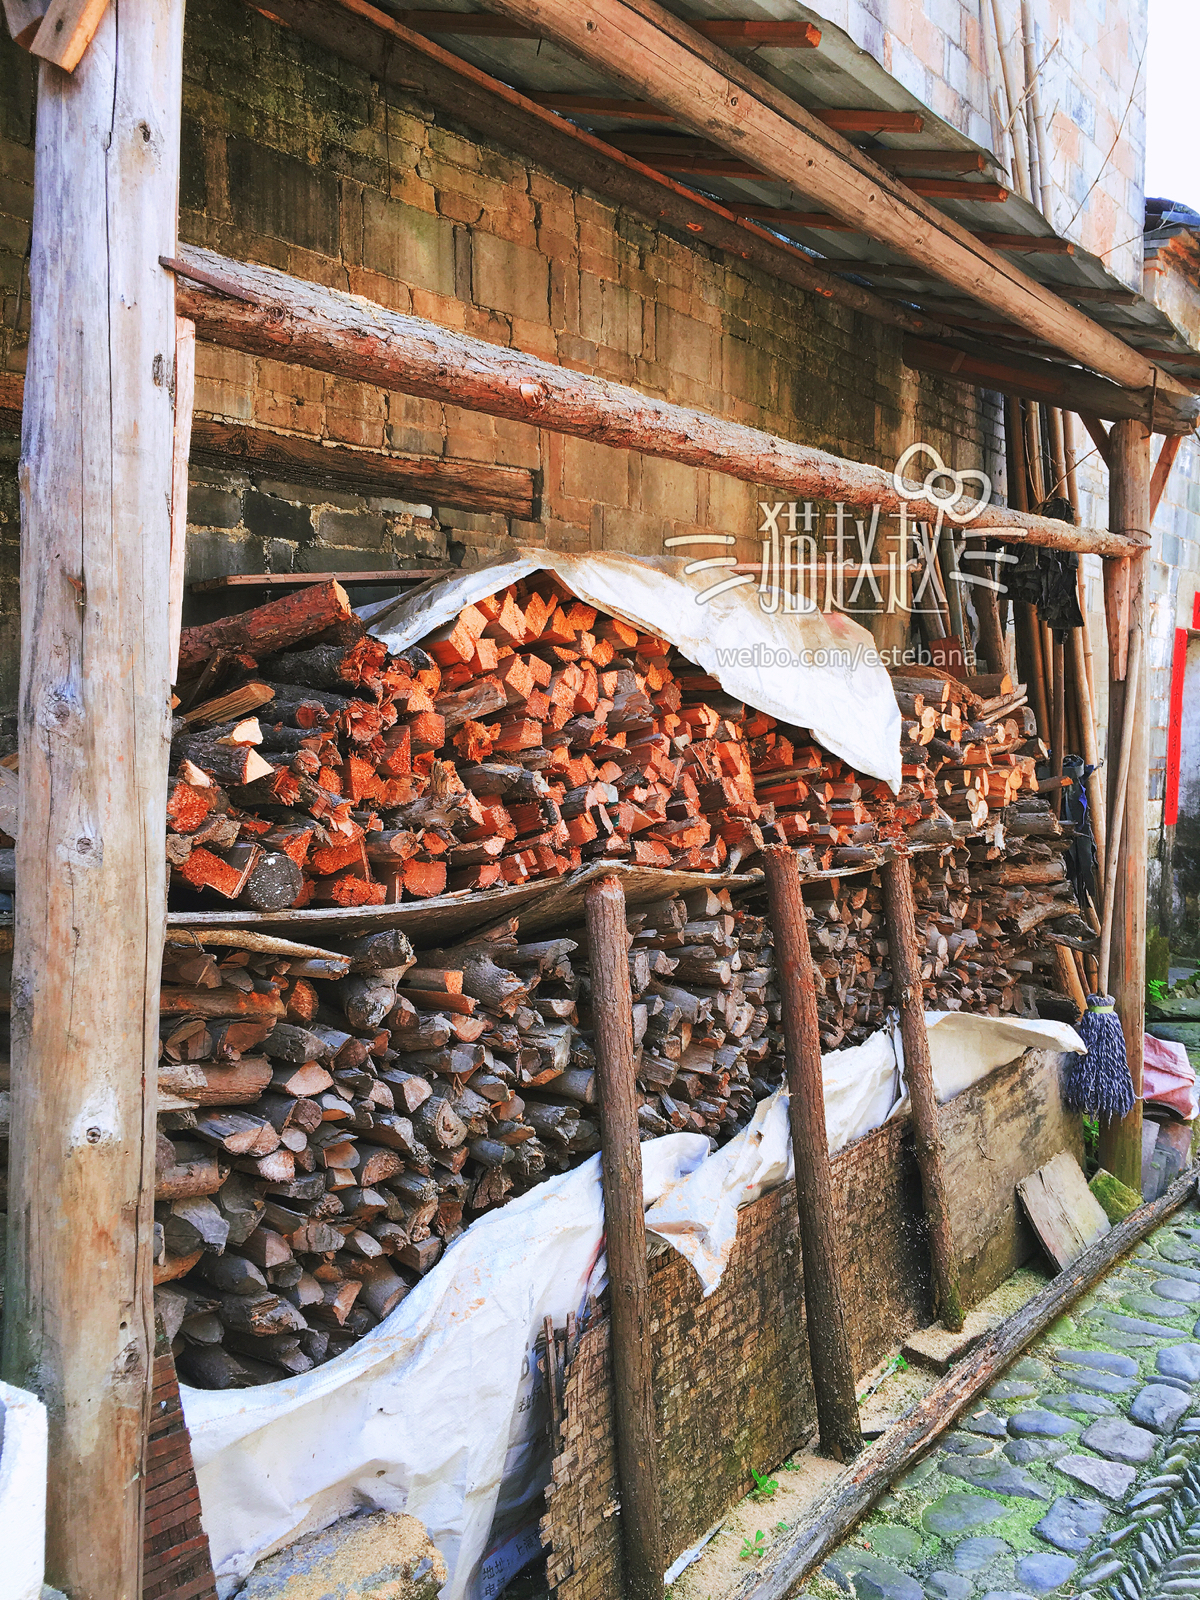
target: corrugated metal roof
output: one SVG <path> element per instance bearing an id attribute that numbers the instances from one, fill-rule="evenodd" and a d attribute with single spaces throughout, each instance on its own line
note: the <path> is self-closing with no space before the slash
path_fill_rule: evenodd
<path id="1" fill-rule="evenodd" d="M 890 151 L 975 157 L 970 173 L 938 173 L 938 162 L 904 171 L 930 203 L 1001 251 L 998 234 L 1048 242 L 1052 250 L 1018 248 L 1013 254 L 1023 271 L 1082 308 L 1090 317 L 1138 349 L 1179 355 L 1181 362 L 1162 362 L 1180 381 L 1200 390 L 1200 358 L 1161 310 L 1114 275 L 1099 258 L 1057 236 L 1035 205 L 1010 189 L 1002 200 L 972 200 L 965 189 L 1008 189 L 1008 176 L 993 154 L 935 115 L 843 31 L 795 0 L 672 0 L 669 9 L 683 20 L 758 19 L 811 22 L 821 34 L 817 48 L 724 45 L 771 84 L 814 113 L 844 109 L 911 113 L 923 119 L 920 130 L 844 135 L 888 166 Z M 993 348 L 1062 357 L 1018 328 L 996 322 L 992 314 L 875 241 L 845 229 L 812 225 L 813 206 L 803 195 L 772 179 L 713 169 L 740 165 L 716 148 L 706 160 L 702 140 L 680 137 L 678 157 L 662 153 L 661 142 L 671 137 L 672 125 L 648 107 L 646 115 L 572 111 L 568 119 L 733 209 L 755 207 L 806 213 L 804 223 L 757 215 L 757 222 L 836 266 L 839 262 L 879 294 L 917 306 L 967 337 L 984 340 Z M 548 39 L 443 33 L 425 23 L 420 27 L 453 53 L 532 98 L 567 95 L 629 102 L 622 88 Z M 480 14 L 465 4 L 423 0 L 422 13 Z M 919 180 L 950 177 L 960 193 L 953 196 L 933 193 Z M 411 26 L 412 10 L 391 0 L 377 0 L 383 10 Z M 485 13 L 499 29 L 508 26 L 499 16 Z"/>

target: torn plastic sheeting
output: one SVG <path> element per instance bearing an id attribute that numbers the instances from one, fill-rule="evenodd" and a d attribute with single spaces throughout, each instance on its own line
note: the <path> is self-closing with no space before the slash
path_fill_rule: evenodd
<path id="1" fill-rule="evenodd" d="M 784 1087 L 758 1105 L 752 1121 L 744 1130 L 691 1173 L 681 1176 L 647 1212 L 646 1226 L 691 1262 L 707 1297 L 718 1287 L 736 1242 L 738 1210 L 794 1176 L 790 1135 L 788 1093 Z M 1076 1054 L 1085 1048 L 1075 1031 L 1065 1024 L 1040 1021 L 1009 1021 L 958 1013 L 926 1013 L 937 1099 L 942 1104 L 1032 1047 Z M 821 1057 L 830 1155 L 908 1109 L 908 1095 L 902 1084 L 903 1052 L 898 1028 L 879 1030 L 858 1047 L 831 1052 Z"/>
<path id="2" fill-rule="evenodd" d="M 689 563 L 674 557 L 640 558 L 612 552 L 581 555 L 526 547 L 456 577 L 434 580 L 402 598 L 362 607 L 358 614 L 394 654 L 453 619 L 463 608 L 538 570 L 550 571 L 587 604 L 667 640 L 719 682 L 728 694 L 779 720 L 811 730 L 815 740 L 859 771 L 881 779 L 897 791 L 901 781 L 899 712 L 888 675 L 866 630 L 839 613 L 770 614 L 761 608 L 755 580 L 698 603 L 699 597 L 722 582 L 719 568 L 689 573 Z"/>
<path id="3" fill-rule="evenodd" d="M 603 1281 L 603 1213 L 598 1156 L 476 1221 L 384 1323 L 346 1353 L 304 1375 L 250 1390 L 204 1391 L 181 1386 L 203 1509 L 222 1600 L 271 1551 L 362 1508 L 408 1511 L 423 1523 L 446 1560 L 450 1575 L 441 1600 L 477 1600 L 479 1569 L 494 1523 L 515 1523 L 548 1478 L 545 1419 L 530 1355 L 547 1314 L 560 1326 Z M 648 1204 L 709 1154 L 706 1137 L 674 1133 L 643 1145 L 644 1191 Z"/>

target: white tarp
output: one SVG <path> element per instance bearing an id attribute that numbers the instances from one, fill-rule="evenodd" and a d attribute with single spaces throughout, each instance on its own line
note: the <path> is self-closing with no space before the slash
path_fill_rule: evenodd
<path id="1" fill-rule="evenodd" d="M 900 716 L 888 674 L 878 658 L 869 632 L 838 613 L 769 614 L 761 608 L 756 582 L 698 601 L 700 596 L 723 581 L 720 568 L 688 573 L 690 563 L 675 557 L 639 558 L 615 552 L 576 554 L 525 547 L 473 570 L 422 586 L 411 595 L 361 608 L 359 614 L 395 654 L 454 618 L 464 607 L 538 570 L 552 571 L 583 601 L 668 641 L 719 681 L 728 694 L 779 720 L 810 730 L 820 744 L 862 772 L 899 787 L 901 777 L 899 748 Z"/>
<path id="2" fill-rule="evenodd" d="M 531 1352 L 547 1314 L 559 1328 L 603 1282 L 603 1215 L 598 1156 L 475 1222 L 391 1316 L 350 1351 L 305 1375 L 247 1391 L 201 1391 L 181 1386 L 207 1529 L 222 1600 L 269 1551 L 361 1508 L 406 1510 L 425 1524 L 450 1569 L 442 1600 L 485 1600 L 479 1570 L 494 1523 L 513 1529 L 546 1480 L 545 1416 L 537 1399 Z M 704 1137 L 677 1133 L 642 1145 L 647 1225 L 692 1262 L 708 1294 L 717 1286 L 735 1239 L 737 1210 L 790 1175 L 787 1095 L 780 1091 L 759 1106 L 750 1127 L 711 1157 Z M 953 1013 L 935 1013 L 928 1016 L 939 1099 L 945 1099 L 1027 1049 L 1083 1050 L 1075 1031 L 1055 1023 L 1015 1023 Z M 899 1077 L 892 1035 L 884 1030 L 858 1047 L 824 1056 L 828 1135 L 833 1150 L 877 1127 L 898 1109 Z"/>

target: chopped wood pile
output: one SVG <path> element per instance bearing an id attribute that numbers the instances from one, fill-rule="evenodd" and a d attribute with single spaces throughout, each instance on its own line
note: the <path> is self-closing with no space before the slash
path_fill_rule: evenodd
<path id="1" fill-rule="evenodd" d="M 970 786 L 932 773 L 955 737 L 947 684 L 900 701 L 913 715 L 905 785 L 899 796 L 819 748 L 808 734 L 743 705 L 662 640 L 587 606 L 544 572 L 462 610 L 456 619 L 397 657 L 360 629 L 330 583 L 184 634 L 181 658 L 192 672 L 175 721 L 167 848 L 176 898 L 190 890 L 259 911 L 327 905 L 373 905 L 550 878 L 595 860 L 728 873 L 750 866 L 764 842 L 791 844 L 811 871 L 858 864 L 891 838 L 952 837 L 945 813 L 975 817 L 958 799 Z M 1006 724 L 978 735 L 970 748 L 1011 748 Z M 998 804 L 1001 790 L 988 771 L 988 796 Z"/>

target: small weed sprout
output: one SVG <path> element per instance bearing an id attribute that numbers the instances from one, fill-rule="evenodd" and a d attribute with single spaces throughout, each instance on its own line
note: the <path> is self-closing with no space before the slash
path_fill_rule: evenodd
<path id="1" fill-rule="evenodd" d="M 748 1561 L 758 1559 L 765 1553 L 766 1543 L 766 1537 L 764 1531 L 760 1529 L 755 1532 L 753 1540 L 744 1537 L 739 1554 L 739 1559 Z"/>

